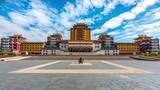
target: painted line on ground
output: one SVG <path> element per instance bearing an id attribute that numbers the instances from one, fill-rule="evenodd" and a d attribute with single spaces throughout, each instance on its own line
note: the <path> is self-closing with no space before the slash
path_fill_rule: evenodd
<path id="1" fill-rule="evenodd" d="M 53 73 L 54 74 L 132 74 L 136 73 L 134 74 L 139 73 L 153 73 L 151 72 L 140 69 L 126 66 L 114 63 L 107 61 L 98 61 L 109 65 L 110 65 L 121 68 L 124 68 L 122 69 L 113 70 L 111 69 L 75 69 L 77 70 L 71 69 L 39 69 L 50 65 L 56 64 L 64 61 L 53 61 L 55 62 L 51 62 L 39 65 L 34 66 L 27 68 L 14 71 L 8 72 L 11 73 L 30 73 L 45 74 L 45 73 L 49 74 Z"/>
<path id="2" fill-rule="evenodd" d="M 19 56 L 15 56 L 17 57 L 13 57 L 1 58 L 2 59 L 6 61 L 16 61 L 29 58 L 32 56 L 24 56 L 26 57 Z"/>
<path id="3" fill-rule="evenodd" d="M 10 73 L 23 72 L 29 71 L 36 70 L 39 68 L 40 68 L 54 64 L 62 62 L 60 61 L 53 61 L 55 62 L 51 62 L 39 65 L 33 66 L 28 68 L 22 69 L 15 71 L 10 72 Z"/>
<path id="4" fill-rule="evenodd" d="M 118 64 L 107 61 L 100 61 L 102 62 L 106 64 L 107 64 L 117 67 L 125 69 L 128 71 L 135 72 L 142 72 L 147 73 L 151 73 L 153 72 L 146 71 L 142 69 L 136 68 L 131 67 Z"/>

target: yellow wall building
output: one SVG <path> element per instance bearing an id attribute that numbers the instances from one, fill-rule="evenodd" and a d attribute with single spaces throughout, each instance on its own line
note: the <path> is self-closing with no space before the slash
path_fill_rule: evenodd
<path id="1" fill-rule="evenodd" d="M 120 54 L 130 54 L 139 53 L 140 52 L 140 48 L 138 44 L 134 43 L 116 43 L 117 47 L 117 49 L 118 49 Z"/>
<path id="2" fill-rule="evenodd" d="M 43 49 L 45 45 L 43 42 L 25 42 L 21 44 L 21 53 L 24 54 L 26 53 L 31 54 L 41 54 Z"/>
<path id="3" fill-rule="evenodd" d="M 91 41 L 90 29 L 87 24 L 83 23 L 78 23 L 74 25 L 71 29 L 70 41 L 68 43 L 68 50 L 72 52 L 91 52 L 93 49 L 93 41 Z"/>
<path id="4" fill-rule="evenodd" d="M 87 41 L 91 40 L 90 29 L 86 24 L 82 23 L 78 23 L 74 25 L 72 29 L 71 27 L 71 41 L 81 41 L 84 40 L 82 41 Z"/>

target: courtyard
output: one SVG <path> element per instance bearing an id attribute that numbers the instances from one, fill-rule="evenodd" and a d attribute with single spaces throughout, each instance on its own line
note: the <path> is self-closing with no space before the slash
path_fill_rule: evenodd
<path id="1" fill-rule="evenodd" d="M 120 60 L 122 59 L 116 60 L 86 60 L 85 59 L 84 64 L 78 64 L 78 59 L 72 60 L 38 60 L 38 58 L 33 60 L 34 56 L 26 58 L 23 58 L 23 60 L 18 60 L 0 61 L 0 90 L 159 90 L 160 86 L 160 62 L 158 61 L 150 61 L 128 60 Z"/>

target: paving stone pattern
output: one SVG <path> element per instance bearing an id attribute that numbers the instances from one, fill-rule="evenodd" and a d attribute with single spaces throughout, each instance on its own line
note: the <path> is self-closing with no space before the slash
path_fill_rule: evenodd
<path id="1" fill-rule="evenodd" d="M 148 74 L 144 73 L 140 74 L 34 74 L 14 73 L 7 73 L 9 72 L 29 67 L 46 63 L 50 62 L 54 62 L 51 60 L 44 60 L 46 61 L 40 60 L 35 60 L 37 61 L 31 60 L 21 60 L 23 61 L 4 62 L 0 61 L 0 90 L 159 90 L 160 88 L 160 62 L 156 62 L 150 61 L 149 62 L 145 61 L 127 60 L 122 60 L 110 61 L 117 64 L 133 67 L 136 68 L 140 68 L 149 71 L 153 72 L 152 74 Z M 80 69 L 78 68 L 85 69 L 95 69 L 99 68 L 101 69 L 105 68 L 110 69 L 118 69 L 116 68 L 118 67 L 111 66 L 106 64 L 106 67 L 103 63 L 99 62 L 96 62 L 86 61 L 93 64 L 92 66 L 83 66 L 83 68 L 80 66 L 69 66 L 70 62 L 67 62 L 63 61 L 65 62 L 54 64 L 56 66 L 48 66 L 43 68 L 48 69 L 53 69 L 57 68 L 62 69 L 66 68 L 73 69 Z M 121 68 L 117 68 L 119 69 L 121 69 Z"/>

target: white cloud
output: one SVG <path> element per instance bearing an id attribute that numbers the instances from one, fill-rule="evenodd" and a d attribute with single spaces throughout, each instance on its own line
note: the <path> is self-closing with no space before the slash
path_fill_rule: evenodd
<path id="1" fill-rule="evenodd" d="M 121 4 L 125 4 L 126 6 L 126 4 L 130 5 L 134 5 L 135 4 L 139 1 L 137 0 L 118 0 Z"/>
<path id="2" fill-rule="evenodd" d="M 90 0 L 93 6 L 99 8 L 104 6 L 105 2 L 105 0 Z"/>
<path id="3" fill-rule="evenodd" d="M 8 3 L 13 4 L 19 7 L 21 6 L 25 6 L 25 3 L 22 2 L 28 2 L 28 0 L 22 0 L 24 1 L 20 0 L 4 0 Z"/>
<path id="4" fill-rule="evenodd" d="M 35 18 L 39 25 L 40 23 L 41 27 L 42 25 L 45 26 L 51 25 L 51 18 L 50 17 L 46 15 L 45 11 L 40 9 L 33 9 L 29 11 L 28 12 L 27 14 Z"/>
<path id="5" fill-rule="evenodd" d="M 124 36 L 119 36 L 118 34 L 117 38 L 124 37 L 126 37 L 122 39 L 126 39 L 131 38 L 133 39 L 136 35 L 141 34 L 146 34 L 154 37 L 159 38 L 160 34 L 160 16 L 159 18 L 156 16 L 158 12 L 159 13 L 158 9 L 154 10 L 150 12 L 149 12 L 145 15 L 148 15 L 140 19 L 133 21 L 132 21 L 127 25 L 124 27 L 124 31 L 121 31 L 121 35 L 122 35 Z M 143 19 L 143 23 L 142 21 Z M 153 12 L 155 13 L 152 13 Z M 150 18 L 151 17 L 153 18 Z M 145 20 L 147 21 L 144 21 Z"/>
<path id="6" fill-rule="evenodd" d="M 10 35 L 17 34 L 21 34 L 25 36 L 23 37 L 25 37 L 30 41 L 36 41 L 34 40 L 39 41 L 45 41 L 45 40 L 44 36 L 45 38 L 47 34 L 44 32 L 40 30 L 32 28 L 32 29 L 28 31 L 28 30 L 25 29 L 19 25 L 16 24 L 11 22 L 4 18 L 5 17 L 0 16 L 0 32 L 2 35 L 3 36 L 7 35 L 9 32 Z"/>
<path id="7" fill-rule="evenodd" d="M 25 11 L 19 12 L 18 11 L 16 12 L 13 11 L 9 13 L 9 18 L 10 16 L 11 20 L 6 19 L 6 18 L 1 16 L 0 19 L 0 33 L 3 35 L 8 35 L 8 32 L 10 35 L 15 34 L 21 34 L 25 36 L 29 41 L 45 41 L 48 34 L 48 32 L 53 32 L 54 30 L 52 26 L 53 25 L 52 21 L 51 23 L 52 17 L 49 16 L 52 15 L 54 16 L 54 13 L 43 4 L 39 1 L 32 0 L 31 3 L 32 8 Z M 36 23 L 36 27 L 29 27 L 27 26 L 34 23 Z M 28 28 L 24 28 L 27 27 L 28 27 Z"/>
<path id="8" fill-rule="evenodd" d="M 31 9 L 25 11 L 19 12 L 10 12 L 9 15 L 12 20 L 12 22 L 8 21 L 16 26 L 18 26 L 20 31 L 24 31 L 20 33 L 31 33 L 26 37 L 30 39 L 31 41 L 31 37 L 29 37 L 29 35 L 33 35 L 32 33 L 36 31 L 39 31 L 39 33 L 34 34 L 40 36 L 40 33 L 44 33 L 44 31 L 46 31 L 45 33 L 46 37 L 47 35 L 52 33 L 53 32 L 58 32 L 62 34 L 63 34 L 66 39 L 69 39 L 68 33 L 70 32 L 68 31 L 72 26 L 74 24 L 78 22 L 84 22 L 88 24 L 93 24 L 96 19 L 98 19 L 95 17 L 91 18 L 81 19 L 81 16 L 86 15 L 88 14 L 89 10 L 91 10 L 94 8 L 100 8 L 104 6 L 105 4 L 105 0 L 95 1 L 97 0 L 77 0 L 75 5 L 71 3 L 67 2 L 63 8 L 62 7 L 63 11 L 57 14 L 53 13 L 50 8 L 49 8 L 41 1 L 35 0 L 31 0 L 30 5 L 31 5 Z M 32 29 L 31 27 L 27 30 L 22 27 L 30 26 L 29 25 L 32 24 L 36 24 L 36 28 Z M 36 40 L 39 38 L 33 37 L 35 41 Z M 12 1 L 17 4 L 19 4 L 15 1 Z M 11 32 L 13 31 L 9 31 L 7 32 Z M 43 38 L 45 38 L 44 36 Z M 45 30 L 46 29 L 48 30 Z"/>
<path id="9" fill-rule="evenodd" d="M 42 41 L 46 40 L 47 35 L 57 32 L 62 34 L 65 39 L 69 39 L 69 36 L 70 32 L 68 31 L 72 26 L 74 24 L 78 22 L 84 22 L 88 24 L 88 25 L 93 24 L 97 21 L 102 20 L 103 16 L 108 14 L 111 10 L 115 9 L 116 5 L 120 4 L 127 5 L 131 5 L 135 4 L 137 0 L 109 0 L 109 3 L 104 0 L 76 0 L 75 4 L 67 2 L 57 14 L 57 9 L 52 9 L 48 7 L 40 0 L 31 0 L 30 4 L 31 8 L 25 11 L 19 12 L 10 12 L 9 15 L 12 20 L 12 21 L 9 20 L 3 17 L 0 17 L 0 33 L 4 35 L 7 35 L 7 33 L 16 34 L 14 33 L 19 33 L 24 35 L 28 40 L 33 41 Z M 99 28 L 92 33 L 93 35 L 96 33 L 100 33 L 104 32 L 109 29 L 113 29 L 121 25 L 121 23 L 125 20 L 130 20 L 135 18 L 137 14 L 141 13 L 142 12 L 149 6 L 154 4 L 157 0 L 145 0 L 145 1 L 140 4 L 139 4 L 132 10 L 128 12 L 122 14 L 108 21 L 100 28 Z M 96 15 L 89 18 L 82 19 L 81 16 L 88 15 L 90 11 L 94 10 L 96 8 L 104 8 L 104 11 L 103 11 Z M 122 32 L 118 31 L 114 31 L 116 32 L 112 32 L 108 33 L 111 35 L 117 35 L 121 36 Z M 36 27 L 30 27 L 28 28 L 29 29 L 23 28 L 31 24 L 36 24 Z M 131 31 L 127 31 L 129 35 L 132 35 Z M 135 27 L 140 29 L 140 26 Z M 133 24 L 129 25 L 135 26 L 137 26 Z M 128 28 L 133 28 L 130 26 L 128 26 Z M 159 14 L 155 13 L 158 17 Z M 13 27 L 12 29 L 9 27 Z M 139 32 L 138 29 L 137 32 Z M 92 38 L 95 39 L 95 37 Z"/>
<path id="10" fill-rule="evenodd" d="M 103 15 L 101 16 L 106 15 L 111 12 L 111 10 L 115 9 L 117 5 L 121 4 L 124 5 L 128 5 L 128 6 L 132 5 L 136 5 L 138 2 L 138 0 L 109 0 L 108 3 L 104 3 L 104 11 L 100 13 L 102 14 L 99 15 Z M 98 1 L 99 0 L 97 0 L 97 1 Z"/>
<path id="11" fill-rule="evenodd" d="M 35 23 L 35 22 L 34 18 L 30 16 L 26 16 L 21 14 L 17 12 L 13 12 L 9 13 L 9 15 L 11 18 L 14 24 L 15 23 L 19 25 L 25 26 L 29 26 L 30 24 Z"/>
<path id="12" fill-rule="evenodd" d="M 113 18 L 105 23 L 103 24 L 101 28 L 93 31 L 93 33 L 102 33 L 108 30 L 108 29 L 112 29 L 117 27 L 121 25 L 124 20 L 130 20 L 134 19 L 137 15 L 146 10 L 147 7 L 152 5 L 159 1 L 160 0 L 143 0 L 143 1 L 137 4 L 137 6 L 130 11 L 128 12 L 126 12 L 118 16 Z"/>
<path id="13" fill-rule="evenodd" d="M 120 31 L 115 31 L 108 33 L 108 35 L 115 35 L 120 34 Z"/>
<path id="14" fill-rule="evenodd" d="M 101 18 L 103 15 L 107 15 L 111 10 L 115 9 L 116 5 L 118 4 L 117 1 L 114 0 L 106 4 L 104 4 L 104 10 L 99 14 L 102 15 Z"/>
<path id="15" fill-rule="evenodd" d="M 4 35 L 7 33 L 23 33 L 20 27 L 17 25 L 13 23 L 12 23 L 5 18 L 1 16 L 0 17 L 0 27 L 1 31 L 0 29 L 1 34 L 5 34 Z"/>
<path id="16" fill-rule="evenodd" d="M 156 16 L 160 13 L 159 10 L 160 8 L 157 8 L 153 10 L 149 12 L 148 12 L 144 15 L 145 16 L 140 18 L 140 19 L 128 21 L 130 22 L 125 26 L 124 25 L 124 29 L 120 30 L 116 30 L 108 33 L 110 35 L 114 35 L 114 37 L 116 40 L 117 41 L 131 41 L 131 43 L 134 39 L 136 37 L 140 34 L 146 34 L 154 37 L 155 38 L 159 38 L 160 34 L 160 17 L 158 17 Z"/>

